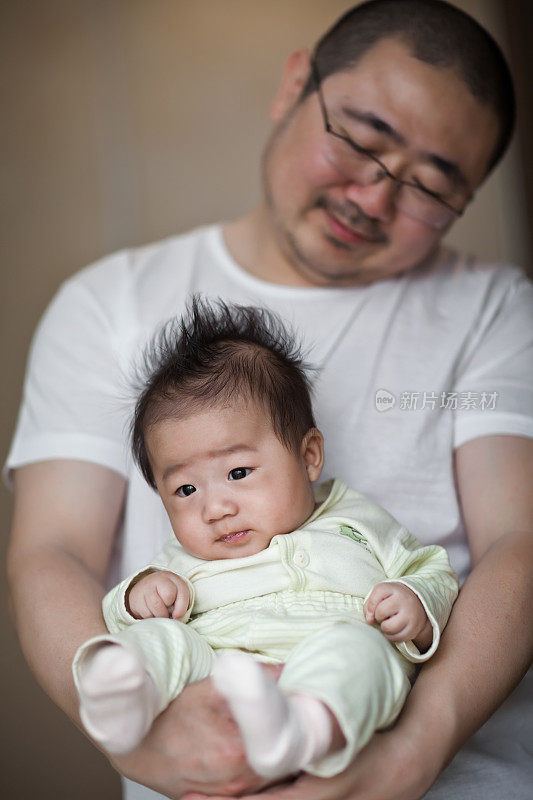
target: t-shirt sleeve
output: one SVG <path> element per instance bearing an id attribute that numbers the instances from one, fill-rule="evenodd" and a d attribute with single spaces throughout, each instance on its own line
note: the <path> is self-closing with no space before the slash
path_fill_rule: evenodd
<path id="1" fill-rule="evenodd" d="M 105 294 L 102 286 L 107 267 L 115 275 L 117 255 L 114 262 L 100 264 L 96 270 L 90 268 L 67 282 L 61 287 L 40 321 L 30 349 L 21 407 L 13 440 L 4 472 L 5 479 L 9 482 L 10 470 L 29 463 L 52 459 L 73 459 L 98 463 L 126 476 L 128 459 L 126 443 L 126 429 L 129 410 L 127 386 L 120 364 L 120 327 L 117 322 L 120 301 Z"/>
<path id="2" fill-rule="evenodd" d="M 488 286 L 482 313 L 458 364 L 454 389 L 456 408 L 455 414 L 454 447 L 458 447 L 466 441 L 482 436 L 503 434 L 533 437 L 533 285 L 520 270 L 510 269 L 494 273 L 494 281 Z"/>

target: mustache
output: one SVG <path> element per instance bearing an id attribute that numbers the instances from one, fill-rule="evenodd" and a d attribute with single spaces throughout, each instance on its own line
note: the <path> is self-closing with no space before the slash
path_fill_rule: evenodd
<path id="1" fill-rule="evenodd" d="M 332 214 L 349 227 L 354 229 L 362 236 L 378 243 L 386 243 L 388 238 L 378 222 L 364 213 L 360 207 L 353 203 L 348 201 L 344 202 L 338 202 L 332 201 L 327 197 L 324 196 L 317 199 L 316 206 Z"/>

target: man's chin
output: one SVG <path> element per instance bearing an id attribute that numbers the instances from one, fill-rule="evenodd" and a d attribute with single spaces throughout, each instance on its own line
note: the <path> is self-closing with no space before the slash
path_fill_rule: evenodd
<path id="1" fill-rule="evenodd" d="M 379 271 L 361 267 L 345 267 L 339 268 L 332 265 L 326 268 L 321 265 L 320 267 L 308 263 L 304 265 L 300 263 L 295 270 L 306 282 L 309 286 L 338 287 L 346 287 L 365 286 L 391 276 L 382 273 Z"/>
<path id="2" fill-rule="evenodd" d="M 321 286 L 346 286 L 367 285 L 388 276 L 385 269 L 370 263 L 370 256 L 375 257 L 383 245 L 373 242 L 364 241 L 357 245 L 344 243 L 328 235 L 320 234 L 320 240 L 313 246 L 301 247 L 296 240 L 289 236 L 290 254 L 289 260 L 293 270 L 310 285 Z"/>

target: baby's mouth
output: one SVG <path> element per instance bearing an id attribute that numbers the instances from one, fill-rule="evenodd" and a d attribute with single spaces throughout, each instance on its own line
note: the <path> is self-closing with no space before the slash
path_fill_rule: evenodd
<path id="1" fill-rule="evenodd" d="M 219 542 L 232 542 L 241 539 L 251 532 L 248 530 L 242 530 L 240 531 L 232 532 L 221 537 L 220 537 L 215 541 Z"/>

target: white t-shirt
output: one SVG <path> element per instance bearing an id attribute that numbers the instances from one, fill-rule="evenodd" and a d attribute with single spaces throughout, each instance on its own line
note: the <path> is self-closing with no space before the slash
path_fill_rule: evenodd
<path id="1" fill-rule="evenodd" d="M 361 288 L 297 288 L 266 283 L 244 272 L 227 253 L 219 226 L 210 226 L 145 247 L 113 254 L 80 272 L 64 284 L 41 321 L 31 350 L 22 408 L 8 462 L 9 468 L 44 459 L 69 458 L 93 461 L 118 471 L 130 480 L 124 523 L 110 580 L 122 579 L 159 552 L 171 530 L 159 498 L 144 482 L 128 455 L 127 432 L 135 392 L 131 376 L 143 346 L 166 319 L 182 313 L 192 291 L 241 303 L 265 305 L 281 314 L 303 342 L 308 361 L 320 370 L 315 376 L 314 406 L 318 425 L 325 435 L 326 461 L 321 481 L 335 476 L 380 503 L 424 544 L 439 543 L 447 548 L 454 568 L 463 579 L 469 566 L 468 550 L 454 486 L 452 449 L 477 436 L 505 433 L 533 437 L 533 286 L 516 267 L 478 265 L 444 250 L 432 264 L 405 275 Z"/>
<path id="2" fill-rule="evenodd" d="M 62 286 L 40 323 L 30 355 L 22 408 L 7 465 L 11 468 L 39 460 L 61 458 L 92 461 L 114 469 L 130 480 L 122 532 L 117 542 L 108 584 L 113 584 L 146 563 L 161 549 L 171 530 L 161 502 L 134 467 L 128 453 L 127 432 L 134 396 L 131 374 L 142 347 L 166 319 L 181 314 L 192 291 L 244 304 L 264 304 L 280 314 L 302 339 L 308 362 L 320 369 L 315 379 L 314 406 L 318 425 L 325 435 L 326 462 L 321 481 L 334 476 L 380 503 L 424 544 L 437 543 L 447 548 L 454 568 L 463 579 L 469 568 L 468 549 L 454 485 L 452 449 L 473 438 L 496 433 L 533 437 L 533 287 L 518 268 L 482 265 L 443 250 L 433 262 L 400 277 L 357 288 L 298 288 L 267 283 L 244 272 L 227 253 L 220 226 L 211 226 L 141 248 L 116 253 L 81 271 Z M 155 797 L 140 788 L 130 788 L 128 797 Z"/>

